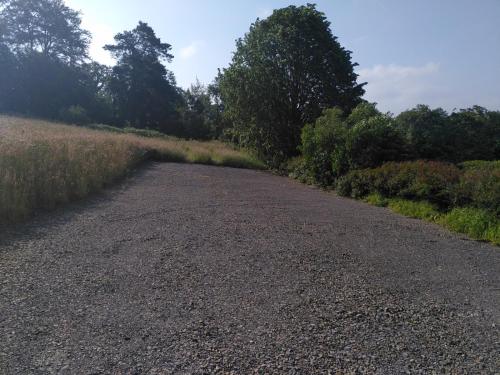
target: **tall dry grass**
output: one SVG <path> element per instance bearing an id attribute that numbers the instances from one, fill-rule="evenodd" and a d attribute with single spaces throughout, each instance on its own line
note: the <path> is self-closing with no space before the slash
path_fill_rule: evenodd
<path id="1" fill-rule="evenodd" d="M 61 204 L 82 198 L 101 189 L 125 174 L 132 168 L 145 159 L 210 164 L 249 168 L 260 168 L 261 164 L 246 153 L 235 150 L 220 142 L 208 142 L 186 141 L 168 137 L 152 138 L 94 130 L 36 120 L 4 116 L 0 116 L 0 222 L 14 222 L 28 218 L 35 209 L 51 209 Z"/>

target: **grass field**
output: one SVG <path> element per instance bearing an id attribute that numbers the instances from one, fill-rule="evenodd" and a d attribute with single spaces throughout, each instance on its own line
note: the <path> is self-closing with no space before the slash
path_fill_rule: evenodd
<path id="1" fill-rule="evenodd" d="M 51 209 L 61 204 L 82 198 L 101 189 L 126 174 L 141 162 L 149 159 L 165 161 L 195 163 L 247 168 L 263 168 L 262 164 L 247 153 L 235 149 L 221 142 L 203 142 L 182 140 L 150 133 L 131 131 L 96 130 L 16 117 L 0 116 L 0 222 L 16 222 L 27 218 L 37 209 Z"/>

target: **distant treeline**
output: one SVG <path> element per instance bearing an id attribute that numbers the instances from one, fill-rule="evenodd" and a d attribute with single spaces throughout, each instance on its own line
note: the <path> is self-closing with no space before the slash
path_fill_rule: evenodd
<path id="1" fill-rule="evenodd" d="M 146 23 L 140 22 L 136 28 L 116 35 L 114 45 L 102 46 L 115 57 L 117 62 L 114 67 L 105 66 L 91 60 L 88 55 L 88 49 L 91 39 L 91 34 L 82 28 L 80 14 L 66 6 L 62 0 L 0 0 L 0 112 L 18 114 L 64 121 L 77 124 L 98 123 L 154 129 L 171 134 L 197 138 L 215 138 L 219 136 L 218 121 L 219 112 L 210 89 L 197 82 L 186 92 L 177 86 L 173 73 L 167 70 L 163 63 L 171 61 L 170 45 L 161 41 Z"/>
<path id="2" fill-rule="evenodd" d="M 66 6 L 62 0 L 0 0 L 0 112 L 22 114 L 79 124 L 102 123 L 122 127 L 147 128 L 174 135 L 200 139 L 223 138 L 252 150 L 272 168 L 282 168 L 290 158 L 303 154 L 310 175 L 321 183 L 328 183 L 352 169 L 375 167 L 386 161 L 429 159 L 453 162 L 475 159 L 499 159 L 499 113 L 477 107 L 448 114 L 442 110 L 420 106 L 394 117 L 379 113 L 374 106 L 363 101 L 365 83 L 358 83 L 350 52 L 341 46 L 331 30 L 329 21 L 314 5 L 292 6 L 276 10 L 265 20 L 257 19 L 243 37 L 237 41 L 235 52 L 228 68 L 222 69 L 209 87 L 197 82 L 188 91 L 178 87 L 174 75 L 165 65 L 174 58 L 171 45 L 160 40 L 148 24 L 140 21 L 135 29 L 116 34 L 114 44 L 103 46 L 116 60 L 116 66 L 109 67 L 90 60 L 88 53 L 91 35 L 81 27 L 81 15 Z"/>
<path id="3" fill-rule="evenodd" d="M 349 114 L 345 114 L 339 109 L 329 109 L 312 124 L 307 125 L 303 128 L 300 149 L 302 153 L 302 176 L 312 182 L 327 186 L 333 185 L 337 179 L 351 171 L 377 167 L 387 162 L 396 162 L 416 160 L 432 160 L 458 164 L 470 160 L 500 160 L 500 112 L 489 111 L 478 106 L 449 114 L 441 109 L 431 109 L 424 104 L 395 116 L 381 113 L 371 103 L 361 103 Z"/>

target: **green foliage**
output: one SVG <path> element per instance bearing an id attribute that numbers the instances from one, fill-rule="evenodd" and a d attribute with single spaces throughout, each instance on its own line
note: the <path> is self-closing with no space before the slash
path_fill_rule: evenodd
<path id="1" fill-rule="evenodd" d="M 365 202 L 378 207 L 386 207 L 389 203 L 388 199 L 377 193 L 375 193 L 369 195 L 363 199 Z"/>
<path id="2" fill-rule="evenodd" d="M 350 116 L 345 117 L 340 109 L 329 109 L 312 125 L 307 125 L 303 128 L 301 150 L 307 167 L 312 178 L 320 185 L 333 185 L 335 180 L 350 170 L 375 167 L 385 162 L 405 158 L 405 144 L 399 132 L 394 128 L 392 119 L 387 115 L 383 115 L 375 109 L 374 104 L 364 103 L 356 107 Z"/>
<path id="3" fill-rule="evenodd" d="M 423 201 L 413 201 L 402 199 L 390 199 L 388 202 L 388 207 L 395 212 L 409 217 L 421 219 L 429 221 L 433 221 L 437 219 L 440 214 L 436 206 L 427 202 Z"/>
<path id="4" fill-rule="evenodd" d="M 460 162 L 471 160 L 493 160 L 500 159 L 500 112 L 496 111 L 489 111 L 482 107 L 477 106 L 468 109 L 464 109 L 451 114 L 449 118 L 453 134 L 451 142 L 454 146 L 455 155 L 453 161 Z"/>
<path id="5" fill-rule="evenodd" d="M 440 162 L 435 162 L 415 161 L 417 162 L 388 163 L 378 168 L 352 171 L 338 181 L 337 186 L 339 194 L 356 198 L 361 198 L 372 193 L 378 193 L 386 197 L 395 197 L 419 200 L 427 200 L 441 206 L 449 206 L 454 200 L 454 190 L 460 179 L 461 172 L 458 168 L 451 164 Z"/>
<path id="6" fill-rule="evenodd" d="M 90 34 L 81 28 L 80 14 L 66 7 L 61 0 L 4 0 L 0 9 L 0 92 L 0 111 L 19 113 L 45 118 L 56 119 L 71 106 L 79 106 L 84 108 L 93 121 L 111 121 L 111 108 L 104 88 L 107 70 L 104 66 L 96 63 L 87 63 L 87 49 L 90 39 Z"/>
<path id="7" fill-rule="evenodd" d="M 363 86 L 356 83 L 357 76 L 353 70 L 355 65 L 351 61 L 350 52 L 342 48 L 331 32 L 329 23 L 324 14 L 316 10 L 315 5 L 299 6 L 292 6 L 274 11 L 270 17 L 264 20 L 257 19 L 243 39 L 237 40 L 237 48 L 230 66 L 221 73 L 218 79 L 226 117 L 231 121 L 233 128 L 232 135 L 236 137 L 239 143 L 253 149 L 272 166 L 278 166 L 288 157 L 296 155 L 302 129 L 305 124 L 313 122 L 325 109 L 337 106 L 349 112 L 360 101 L 360 97 L 364 93 Z"/>
<path id="8" fill-rule="evenodd" d="M 498 217 L 485 210 L 473 208 L 456 208 L 439 219 L 439 223 L 454 231 L 465 234 L 475 239 L 489 241 L 500 246 L 500 222 Z"/>
<path id="9" fill-rule="evenodd" d="M 214 96 L 213 87 L 207 87 L 203 85 L 197 80 L 189 89 L 184 92 L 184 105 L 181 109 L 181 113 L 183 124 L 183 135 L 188 138 L 205 139 L 217 138 L 221 136 L 220 122 L 222 121 L 220 109 Z"/>
<path id="10" fill-rule="evenodd" d="M 310 173 L 306 165 L 304 158 L 302 156 L 298 156 L 288 160 L 285 170 L 289 177 L 297 180 L 303 183 L 309 184 L 313 185 L 315 181 L 311 178 Z"/>
<path id="11" fill-rule="evenodd" d="M 86 59 L 88 47 L 90 43 L 90 33 L 81 28 L 81 20 L 79 12 L 73 10 L 66 6 L 62 0 L 3 0 L 0 5 L 0 24 L 4 25 L 3 42 L 19 55 L 30 55 L 36 53 L 73 65 Z"/>
<path id="12" fill-rule="evenodd" d="M 318 184 L 325 186 L 331 185 L 338 176 L 348 169 L 348 161 L 346 155 L 346 141 L 348 136 L 349 130 L 343 118 L 343 112 L 339 109 L 328 109 L 324 113 L 316 122 L 314 125 L 307 125 L 303 128 L 301 137 L 302 141 L 300 149 L 304 158 L 304 163 L 308 171 L 311 178 Z"/>
<path id="13" fill-rule="evenodd" d="M 500 217 L 500 161 L 487 162 L 479 161 L 475 161 L 462 164 L 463 169 L 459 184 L 454 188 L 455 199 L 456 203 L 462 205 L 468 205 L 489 210 Z"/>
<path id="14" fill-rule="evenodd" d="M 500 112 L 490 111 L 478 106 L 467 109 L 463 109 L 450 115 L 440 108 L 432 110 L 427 106 L 420 105 L 415 108 L 404 112 L 395 118 L 395 122 L 398 128 L 404 135 L 408 144 L 411 157 L 417 159 L 430 159 L 455 162 L 478 159 L 485 160 L 492 160 L 500 158 Z"/>
<path id="15" fill-rule="evenodd" d="M 428 106 L 420 105 L 415 108 L 404 112 L 395 118 L 396 127 L 401 131 L 409 147 L 409 151 L 411 156 L 416 159 L 441 160 L 454 160 L 454 153 L 452 139 L 453 131 L 450 125 L 447 113 L 441 108 L 431 110 Z"/>
<path id="16" fill-rule="evenodd" d="M 369 118 L 358 120 L 349 131 L 346 144 L 346 156 L 348 160 L 350 170 L 375 167 L 384 162 L 402 160 L 406 159 L 406 146 L 399 131 L 393 125 L 393 121 L 389 116 L 379 114 Z M 350 123 L 354 122 L 351 118 Z"/>
<path id="17" fill-rule="evenodd" d="M 153 29 L 147 23 L 139 22 L 138 26 L 133 30 L 120 33 L 115 36 L 116 44 L 104 46 L 106 50 L 110 51 L 117 60 L 117 64 L 113 69 L 109 83 L 109 86 L 117 116 L 121 123 L 125 123 L 137 128 L 150 128 L 163 131 L 170 134 L 180 134 L 177 107 L 182 103 L 182 98 L 177 88 L 173 74 L 166 69 L 162 61 L 170 62 L 173 57 L 170 53 L 171 46 L 161 41 L 156 35 Z"/>
<path id="18" fill-rule="evenodd" d="M 86 110 L 82 107 L 77 105 L 78 106 L 70 106 L 69 108 L 61 110 L 59 118 L 64 122 L 71 124 L 82 125 L 86 125 L 90 123 L 90 119 L 88 115 Z"/>
<path id="19" fill-rule="evenodd" d="M 459 168 L 451 164 L 440 162 L 418 161 L 401 163 L 388 163 L 378 168 L 352 171 L 337 180 L 336 188 L 340 195 L 359 199 L 364 197 L 366 202 L 379 206 L 387 205 L 394 211 L 407 216 L 438 222 L 452 230 L 466 234 L 473 238 L 500 244 L 500 161 L 472 161 L 461 164 Z M 440 210 L 452 210 L 448 213 L 440 214 Z"/>

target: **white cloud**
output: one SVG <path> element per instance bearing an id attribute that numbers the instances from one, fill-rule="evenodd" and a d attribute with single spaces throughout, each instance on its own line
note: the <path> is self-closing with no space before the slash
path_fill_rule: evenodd
<path id="1" fill-rule="evenodd" d="M 194 56 L 198 53 L 200 45 L 200 43 L 198 42 L 193 42 L 187 46 L 180 49 L 179 55 L 181 59 L 185 60 L 190 58 Z"/>
<path id="2" fill-rule="evenodd" d="M 366 92 L 365 99 L 379 103 L 379 108 L 384 111 L 389 111 L 397 113 L 419 104 L 432 104 L 443 92 L 443 88 L 436 84 L 436 76 L 439 72 L 440 68 L 439 64 L 430 62 L 422 66 L 403 66 L 394 64 L 386 65 L 377 65 L 371 68 L 358 69 L 357 73 L 359 74 L 359 81 L 369 83 L 365 86 Z"/>

